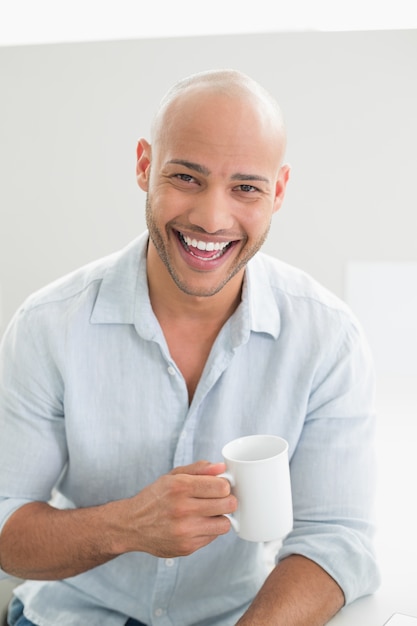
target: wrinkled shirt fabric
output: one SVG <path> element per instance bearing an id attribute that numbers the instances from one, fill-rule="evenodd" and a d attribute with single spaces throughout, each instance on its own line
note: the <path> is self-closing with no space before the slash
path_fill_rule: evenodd
<path id="1" fill-rule="evenodd" d="M 183 376 L 172 358 L 150 303 L 146 273 L 147 232 L 122 250 L 82 268 L 30 296 L 11 321 L 2 341 L 0 371 L 0 529 L 15 510 L 30 501 L 49 501 L 59 508 L 88 507 L 132 496 L 173 468 L 202 459 L 218 462 L 223 445 L 236 437 L 259 433 L 276 434 L 288 440 L 295 526 L 279 548 L 277 560 L 297 552 L 317 562 L 340 584 L 347 603 L 378 588 L 379 578 L 373 547 L 374 441 L 374 372 L 369 350 L 358 323 L 346 305 L 303 272 L 260 252 L 247 264 L 240 305 L 221 330 L 213 346 L 191 404 Z M 233 626 L 249 605 L 268 574 L 263 545 L 242 540 L 232 530 L 188 557 L 165 559 L 138 552 L 125 554 L 86 573 L 60 581 L 27 581 L 16 590 L 28 618 L 41 626 L 74 626 L 80 624 L 115 626 L 124 624 L 128 616 L 152 626 Z"/>

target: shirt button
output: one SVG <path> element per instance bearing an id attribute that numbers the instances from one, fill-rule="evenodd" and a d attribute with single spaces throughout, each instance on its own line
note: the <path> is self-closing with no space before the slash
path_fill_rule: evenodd
<path id="1" fill-rule="evenodd" d="M 165 563 L 167 567 L 173 567 L 174 563 L 174 559 L 170 558 L 166 559 Z"/>
<path id="2" fill-rule="evenodd" d="M 173 366 L 169 366 L 167 369 L 168 373 L 172 376 L 174 376 L 176 373 L 175 368 Z"/>
<path id="3" fill-rule="evenodd" d="M 164 612 L 162 608 L 159 608 L 155 610 L 155 615 L 156 617 L 160 617 L 162 616 Z"/>

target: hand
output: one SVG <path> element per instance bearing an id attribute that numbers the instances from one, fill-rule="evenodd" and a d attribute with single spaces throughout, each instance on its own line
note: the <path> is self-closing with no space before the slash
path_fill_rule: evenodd
<path id="1" fill-rule="evenodd" d="M 169 474 L 161 477 L 132 498 L 118 502 L 126 509 L 121 513 L 124 526 L 124 538 L 129 540 L 129 546 L 121 551 L 144 551 L 156 556 L 164 558 L 188 555 L 211 542 L 220 535 L 227 533 L 230 529 L 230 521 L 223 514 L 235 512 L 237 505 L 236 499 L 230 492 L 230 485 L 226 479 L 219 479 L 217 475 L 226 470 L 223 463 L 212 464 L 205 461 L 200 461 L 190 465 L 176 468 Z"/>
<path id="2" fill-rule="evenodd" d="M 228 532 L 231 523 L 223 514 L 233 512 L 237 507 L 236 499 L 230 493 L 230 486 L 226 479 L 217 477 L 225 468 L 223 463 L 216 464 L 200 461 L 189 466 L 176 468 L 171 473 L 160 478 L 133 497 L 109 502 L 102 505 L 75 509 L 59 510 L 44 502 L 31 502 L 20 507 L 7 519 L 0 536 L 0 552 L 2 568 L 12 575 L 22 579 L 55 580 L 75 576 L 127 552 L 142 551 L 161 557 L 175 557 L 189 554 L 213 541 L 217 536 Z"/>

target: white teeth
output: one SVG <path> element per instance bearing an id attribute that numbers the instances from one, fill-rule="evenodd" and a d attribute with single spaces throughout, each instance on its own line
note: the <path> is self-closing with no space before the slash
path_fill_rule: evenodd
<path id="1" fill-rule="evenodd" d="M 194 239 L 187 236 L 182 236 L 187 245 L 190 247 L 196 248 L 203 251 L 216 251 L 223 250 L 230 242 L 206 242 Z"/>

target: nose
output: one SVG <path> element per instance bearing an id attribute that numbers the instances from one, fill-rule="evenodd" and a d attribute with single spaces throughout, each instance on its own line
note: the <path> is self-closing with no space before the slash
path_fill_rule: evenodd
<path id="1" fill-rule="evenodd" d="M 213 234 L 232 229 L 235 224 L 233 213 L 233 201 L 225 190 L 216 188 L 208 188 L 193 197 L 193 205 L 188 214 L 190 223 L 204 230 L 205 232 Z"/>

